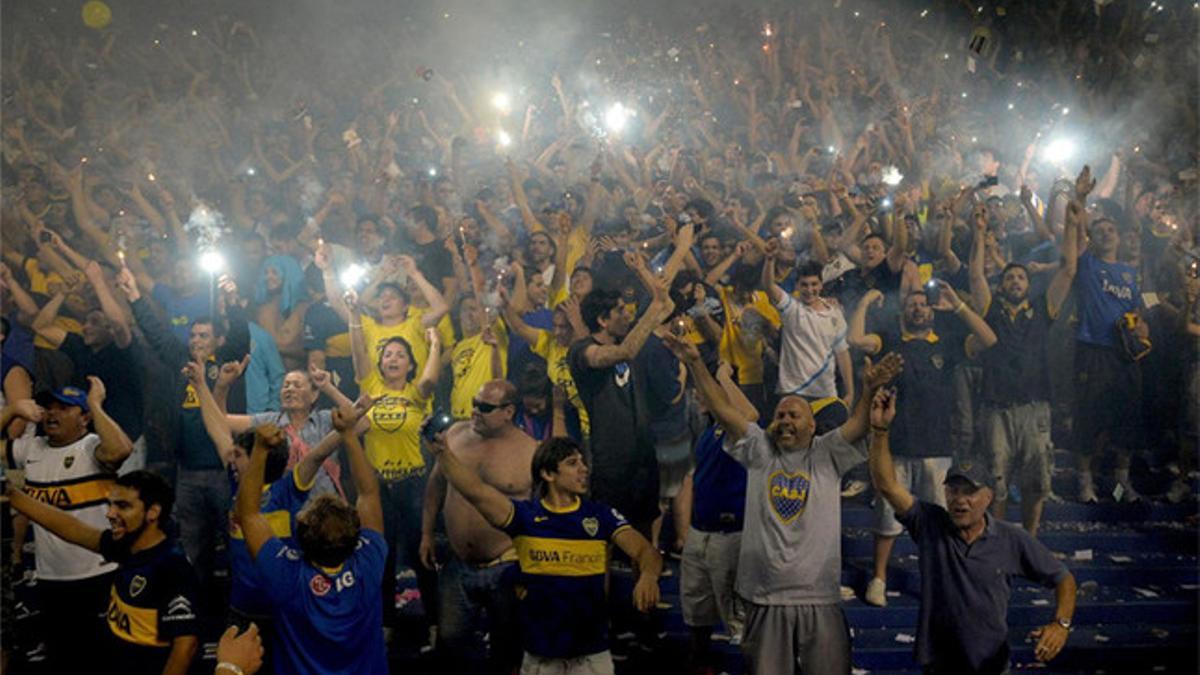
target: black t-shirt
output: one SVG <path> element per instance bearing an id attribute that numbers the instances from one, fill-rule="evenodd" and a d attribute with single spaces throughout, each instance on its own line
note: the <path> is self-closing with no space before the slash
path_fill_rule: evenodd
<path id="1" fill-rule="evenodd" d="M 442 241 L 435 238 L 432 242 L 425 244 L 414 244 L 412 248 L 415 253 L 414 257 L 422 274 L 436 286 L 440 287 L 443 279 L 449 277 L 453 277 L 454 273 L 452 260 Z"/>
<path id="2" fill-rule="evenodd" d="M 881 355 L 895 350 L 904 358 L 904 367 L 897 381 L 898 396 L 896 417 L 891 427 L 890 439 L 894 455 L 902 457 L 944 457 L 952 455 L 950 427 L 950 414 L 955 396 L 952 374 L 954 367 L 965 359 L 963 347 L 965 338 L 946 321 L 935 321 L 935 329 L 925 338 L 904 335 L 897 329 L 881 336 L 883 344 Z"/>
<path id="3" fill-rule="evenodd" d="M 107 394 L 103 408 L 133 441 L 142 436 L 144 411 L 142 374 L 144 360 L 141 348 L 136 340 L 123 350 L 113 343 L 95 352 L 83 342 L 82 336 L 69 332 L 59 349 L 74 363 L 74 383 L 86 391 L 89 386 L 86 376 L 96 376 L 104 383 Z"/>
<path id="4" fill-rule="evenodd" d="M 601 344 L 590 336 L 574 343 L 568 353 L 568 362 L 580 396 L 588 413 L 591 425 L 590 446 L 592 457 L 591 498 L 619 510 L 635 523 L 657 516 L 658 474 L 653 435 L 650 429 L 650 416 L 647 410 L 646 375 L 641 369 L 637 359 L 601 369 L 590 368 L 585 361 L 584 352 L 589 346 Z"/>
<path id="5" fill-rule="evenodd" d="M 1049 372 L 1046 349 L 1047 337 L 1052 322 L 1044 295 L 1030 298 L 1014 307 L 998 296 L 992 303 L 984 319 L 997 335 L 998 342 L 983 354 L 983 401 L 997 405 L 1013 405 L 1038 401 L 1048 401 L 1050 393 Z"/>
<path id="6" fill-rule="evenodd" d="M 198 616 L 198 584 L 193 570 L 177 541 L 169 537 L 151 548 L 135 553 L 130 552 L 125 542 L 114 541 L 111 531 L 105 531 L 101 537 L 100 552 L 103 557 L 120 565 L 115 574 L 106 616 L 111 635 L 108 665 L 112 671 L 137 675 L 159 675 L 168 659 L 173 639 L 184 636 L 198 636 L 200 627 Z"/>

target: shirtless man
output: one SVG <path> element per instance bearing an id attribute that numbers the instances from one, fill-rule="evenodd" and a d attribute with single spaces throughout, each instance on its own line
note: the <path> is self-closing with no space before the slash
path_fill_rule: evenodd
<path id="1" fill-rule="evenodd" d="M 517 558 L 511 538 L 488 523 L 458 491 L 449 486 L 439 464 L 430 473 L 425 495 L 420 553 L 423 564 L 432 569 L 437 565 L 433 532 L 439 510 L 444 509 L 444 520 L 452 555 L 442 571 L 439 583 L 439 646 L 448 672 L 512 673 L 521 662 L 521 642 L 516 634 L 515 599 L 511 581 Z M 515 500 L 528 500 L 531 491 L 531 463 L 537 443 L 512 423 L 518 393 L 513 383 L 496 379 L 483 385 L 473 400 L 471 420 L 456 423 L 434 442 L 444 443 L 460 462 L 478 473 L 482 480 Z M 490 635 L 491 655 L 476 637 L 476 626 L 486 613 Z"/>

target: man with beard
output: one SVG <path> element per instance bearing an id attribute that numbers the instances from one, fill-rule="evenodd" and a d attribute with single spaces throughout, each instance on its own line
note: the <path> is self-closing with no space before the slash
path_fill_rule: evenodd
<path id="1" fill-rule="evenodd" d="M 891 353 L 874 366 L 867 359 L 862 370 L 863 395 L 850 418 L 840 428 L 815 437 L 815 423 L 809 403 L 800 396 L 786 396 L 779 402 L 767 431 L 748 421 L 705 367 L 697 348 L 686 341 L 670 335 L 670 347 L 687 366 L 704 404 L 725 431 L 724 450 L 747 469 L 747 488 L 741 550 L 738 563 L 736 590 L 748 603 L 743 644 L 750 671 L 756 675 L 802 672 L 825 674 L 850 673 L 850 640 L 840 598 L 840 479 L 844 473 L 867 457 L 861 441 L 867 436 L 870 401 L 877 390 L 892 380 L 901 370 L 902 358 Z"/>
<path id="2" fill-rule="evenodd" d="M 108 491 L 106 508 L 109 528 L 105 530 L 10 487 L 7 493 L 11 506 L 63 541 L 99 554 L 102 559 L 119 565 L 112 577 L 106 618 L 111 636 L 109 648 L 85 649 L 77 633 L 70 632 L 69 622 L 53 623 L 53 629 L 71 641 L 62 648 L 80 660 L 78 667 L 54 672 L 90 672 L 144 675 L 186 675 L 198 646 L 197 583 L 192 568 L 176 540 L 164 531 L 175 497 L 165 479 L 141 469 L 117 478 Z M 76 601 L 72 609 L 77 616 L 91 614 Z"/>
<path id="3" fill-rule="evenodd" d="M 106 498 L 117 470 L 132 451 L 133 443 L 102 407 L 106 392 L 103 382 L 93 376 L 87 393 L 73 386 L 39 396 L 40 406 L 29 400 L 17 401 L 5 410 L 2 429 L 15 417 L 43 425 L 45 436 L 24 436 L 11 442 L 6 452 L 8 466 L 25 471 L 24 500 L 50 504 L 70 512 L 69 520 L 98 531 L 105 523 Z M 104 643 L 100 619 L 106 606 L 108 591 L 116 565 L 93 553 L 71 546 L 76 542 L 34 518 L 38 585 L 45 622 L 48 660 L 53 672 L 83 672 L 93 664 L 95 651 Z M 97 433 L 88 433 L 89 422 Z"/>
<path id="4" fill-rule="evenodd" d="M 431 472 L 425 493 L 420 550 L 421 562 L 431 570 L 437 565 L 433 533 L 439 510 L 443 510 L 452 555 L 439 578 L 439 640 L 449 672 L 510 673 L 521 661 L 520 641 L 515 632 L 516 618 L 512 581 L 517 555 L 510 536 L 491 526 L 458 490 L 450 488 L 439 463 Z M 536 447 L 534 440 L 511 423 L 518 399 L 515 385 L 502 379 L 485 383 L 474 397 L 472 419 L 459 422 L 432 442 L 448 446 L 439 454 L 452 453 L 460 463 L 509 498 L 519 501 L 529 499 L 531 486 L 530 466 Z M 476 640 L 478 624 L 485 613 L 491 650 L 490 667 L 485 665 L 486 646 Z"/>
<path id="5" fill-rule="evenodd" d="M 893 351 L 904 357 L 905 366 L 898 389 L 906 398 L 893 432 L 897 452 L 902 458 L 899 465 L 901 483 L 920 498 L 942 504 L 941 485 L 957 449 L 952 446 L 949 412 L 955 396 L 952 373 L 956 365 L 996 344 L 995 332 L 943 281 L 937 281 L 936 291 L 923 290 L 911 293 L 905 298 L 898 327 L 882 335 L 865 332 L 868 308 L 885 300 L 878 289 L 872 289 L 864 295 L 850 321 L 848 341 L 850 345 L 872 355 Z M 895 539 L 903 530 L 887 503 L 876 504 L 874 574 L 863 597 L 868 603 L 880 606 L 886 605 L 886 579 L 887 565 Z M 957 326 L 947 320 L 934 321 L 934 310 L 959 317 L 964 325 Z M 937 292 L 936 302 L 930 302 L 929 292 Z M 969 332 L 965 339 L 961 336 L 963 326 Z"/>
<path id="6" fill-rule="evenodd" d="M 1054 555 L 1028 533 L 986 513 L 994 493 L 989 469 L 980 463 L 959 462 L 948 471 L 943 487 L 948 508 L 917 500 L 899 481 L 888 444 L 889 430 L 896 418 L 896 394 L 892 390 L 875 393 L 871 408 L 870 470 L 877 491 L 886 499 L 917 544 L 921 584 L 921 599 L 915 652 L 926 675 L 959 674 L 995 675 L 1009 672 L 1007 610 L 1012 588 L 1012 577 L 1019 576 L 1055 589 L 1056 605 L 1054 620 L 1029 635 L 1036 640 L 1034 655 L 1041 662 L 1052 660 L 1067 642 L 1075 606 L 1076 585 L 1073 577 Z"/>
<path id="7" fill-rule="evenodd" d="M 997 343 L 983 355 L 982 434 L 988 467 L 992 473 L 995 495 L 991 508 L 994 518 L 1004 520 L 1010 473 L 1020 476 L 1022 522 L 1027 532 L 1036 536 L 1045 499 L 1050 492 L 1053 466 L 1053 444 L 1051 439 L 1049 366 L 1046 349 L 1049 329 L 1070 289 L 1076 270 L 1082 205 L 1074 201 L 1068 206 L 1062 249 L 1062 262 L 1042 297 L 1031 299 L 1029 271 L 1023 264 L 1009 263 L 1002 271 L 999 292 L 994 303 L 983 271 L 983 255 L 972 255 L 970 266 L 973 296 L 981 298 L 985 320 L 997 337 Z M 985 223 L 976 224 L 976 239 L 983 238 Z"/>

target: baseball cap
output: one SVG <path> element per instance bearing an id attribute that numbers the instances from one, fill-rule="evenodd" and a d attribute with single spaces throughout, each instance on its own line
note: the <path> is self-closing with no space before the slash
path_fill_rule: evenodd
<path id="1" fill-rule="evenodd" d="M 981 487 L 993 488 L 991 473 L 983 463 L 968 461 L 961 461 L 953 465 L 949 470 L 943 484 L 948 484 L 952 479 L 959 478 L 969 481 L 977 489 Z"/>
<path id="2" fill-rule="evenodd" d="M 49 404 L 52 400 L 56 400 L 66 405 L 80 407 L 85 414 L 90 412 L 87 399 L 87 393 L 82 389 L 72 386 L 68 386 L 60 388 L 56 391 L 45 391 L 38 394 L 36 400 L 39 405 L 45 406 Z"/>

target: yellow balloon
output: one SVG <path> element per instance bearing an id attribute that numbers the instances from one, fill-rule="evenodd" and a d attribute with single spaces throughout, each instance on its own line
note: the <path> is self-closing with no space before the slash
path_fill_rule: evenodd
<path id="1" fill-rule="evenodd" d="M 110 7 L 105 3 L 99 0 L 90 0 L 82 6 L 82 19 L 85 25 L 94 29 L 103 29 L 111 22 L 112 14 Z"/>

